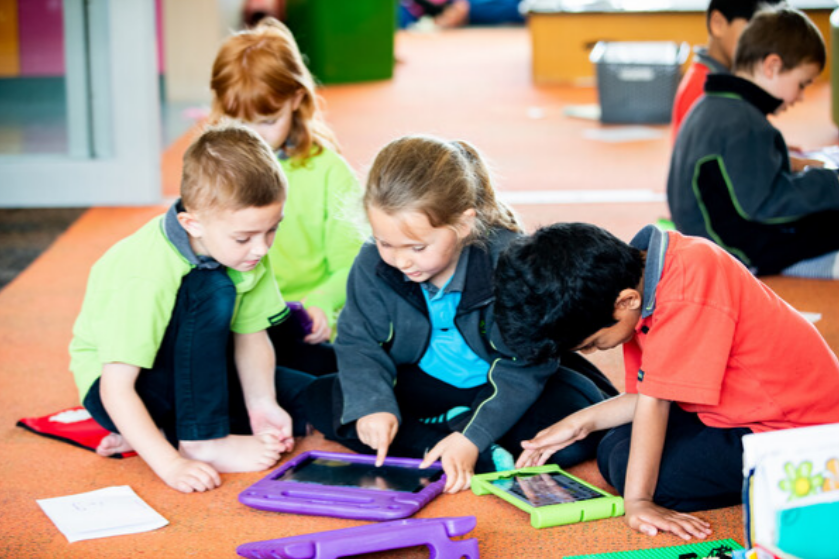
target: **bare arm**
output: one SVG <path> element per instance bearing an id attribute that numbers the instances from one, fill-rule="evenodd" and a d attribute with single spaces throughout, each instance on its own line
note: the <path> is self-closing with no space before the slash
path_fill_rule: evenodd
<path id="1" fill-rule="evenodd" d="M 269 433 L 275 434 L 284 447 L 283 452 L 291 451 L 294 443 L 291 416 L 277 404 L 275 384 L 275 351 L 265 330 L 249 334 L 234 334 L 234 350 L 235 360 L 252 429 L 254 434 Z"/>
<path id="2" fill-rule="evenodd" d="M 634 394 L 622 394 L 616 397 L 601 402 L 573 413 L 550 427 L 540 432 L 532 440 L 522 441 L 523 452 L 517 461 L 516 466 L 520 468 L 528 466 L 542 465 L 556 452 L 574 443 L 587 437 L 592 432 L 611 428 L 628 423 L 632 420 L 638 395 Z"/>
<path id="3" fill-rule="evenodd" d="M 121 434 L 161 479 L 171 487 L 183 492 L 204 491 L 218 487 L 221 482 L 219 474 L 209 464 L 184 458 L 178 452 L 166 439 L 155 424 L 135 389 L 135 384 L 140 372 L 139 367 L 120 363 L 109 363 L 104 365 L 100 384 L 101 398 L 106 410 Z"/>
<path id="4" fill-rule="evenodd" d="M 625 520 L 630 527 L 648 535 L 655 535 L 660 531 L 670 532 L 688 541 L 692 537 L 703 538 L 711 533 L 709 524 L 695 517 L 660 507 L 652 501 L 657 485 L 671 402 L 639 394 L 636 403 L 632 429 L 632 436 L 624 495 L 626 515 Z"/>

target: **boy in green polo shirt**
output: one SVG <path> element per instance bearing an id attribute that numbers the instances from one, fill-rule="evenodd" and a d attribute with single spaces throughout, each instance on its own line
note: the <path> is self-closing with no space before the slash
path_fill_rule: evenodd
<path id="1" fill-rule="evenodd" d="M 104 439 L 97 450 L 103 456 L 134 449 L 166 484 L 182 492 L 205 491 L 221 485 L 219 472 L 257 471 L 272 467 L 306 426 L 298 400 L 312 376 L 275 367 L 275 355 L 265 330 L 288 315 L 266 255 L 283 215 L 287 182 L 268 144 L 243 126 L 226 123 L 207 129 L 185 153 L 180 199 L 168 211 L 110 249 L 92 268 L 82 309 L 76 322 L 70 349 L 72 369 L 82 402 L 96 421 L 113 433 Z"/>

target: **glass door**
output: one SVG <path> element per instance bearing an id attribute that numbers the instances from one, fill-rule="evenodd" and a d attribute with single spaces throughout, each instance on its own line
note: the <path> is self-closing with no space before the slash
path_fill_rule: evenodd
<path id="1" fill-rule="evenodd" d="M 160 202 L 160 113 L 156 48 L 155 3 L 145 0 L 0 0 L 0 191 L 0 207 L 53 207 L 150 204 Z"/>

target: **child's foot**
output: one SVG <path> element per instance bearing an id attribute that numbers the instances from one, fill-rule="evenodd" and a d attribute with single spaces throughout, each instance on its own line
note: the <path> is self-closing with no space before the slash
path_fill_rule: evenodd
<path id="1" fill-rule="evenodd" d="M 115 455 L 134 451 L 130 444 L 119 433 L 108 433 L 100 442 L 95 450 L 98 455 L 108 457 Z"/>
<path id="2" fill-rule="evenodd" d="M 265 470 L 276 464 L 280 457 L 282 446 L 275 435 L 264 433 L 264 434 L 244 436 L 240 435 L 230 435 L 224 438 L 199 441 L 180 441 L 179 451 L 184 457 L 208 463 L 218 471 L 224 473 L 233 473 Z"/>

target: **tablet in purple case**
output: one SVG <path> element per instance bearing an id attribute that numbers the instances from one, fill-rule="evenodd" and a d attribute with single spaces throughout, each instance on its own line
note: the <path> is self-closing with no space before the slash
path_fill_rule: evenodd
<path id="1" fill-rule="evenodd" d="M 238 498 L 244 505 L 263 510 L 364 520 L 394 520 L 411 516 L 442 492 L 446 478 L 438 461 L 425 469 L 419 469 L 420 459 L 386 458 L 383 466 L 375 467 L 375 456 L 315 451 L 309 451 L 299 455 L 241 493 Z"/>

